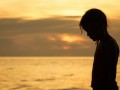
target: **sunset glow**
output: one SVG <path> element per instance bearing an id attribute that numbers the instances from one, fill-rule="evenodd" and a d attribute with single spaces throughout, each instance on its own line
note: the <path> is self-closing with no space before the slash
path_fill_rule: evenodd
<path id="1" fill-rule="evenodd" d="M 63 46 L 63 50 L 68 50 L 72 48 L 69 46 Z"/>
<path id="2" fill-rule="evenodd" d="M 93 56 L 93 53 L 96 46 L 92 40 L 88 37 L 87 38 L 86 32 L 81 33 L 81 31 L 79 27 L 79 23 L 82 17 L 86 11 L 92 8 L 97 8 L 103 11 L 106 15 L 108 19 L 108 29 L 111 36 L 115 38 L 115 39 L 118 43 L 120 46 L 120 36 L 119 38 L 120 32 L 120 7 L 119 0 L 1 0 L 0 5 L 0 55 L 3 56 L 72 56 Z"/>
<path id="3" fill-rule="evenodd" d="M 69 34 L 63 34 L 59 35 L 49 36 L 48 39 L 52 41 L 62 41 L 68 43 L 81 43 L 85 41 L 85 40 L 86 39 L 81 36 Z"/>
<path id="4" fill-rule="evenodd" d="M 81 36 L 73 35 L 64 34 L 60 36 L 60 39 L 63 41 L 70 43 L 79 43 L 85 40 L 83 39 L 85 38 L 79 37 Z"/>
<path id="5" fill-rule="evenodd" d="M 49 17 L 57 15 L 62 16 L 82 16 L 85 12 L 87 10 L 91 8 L 98 8 L 104 11 L 108 16 L 108 17 L 113 18 L 119 18 L 120 14 L 120 8 L 119 1 L 117 0 L 94 0 L 90 1 L 86 0 L 50 0 L 52 1 L 46 0 L 2 0 L 0 4 L 0 8 L 1 12 L 0 13 L 0 18 L 12 18 L 21 17 L 25 19 L 35 19 Z"/>

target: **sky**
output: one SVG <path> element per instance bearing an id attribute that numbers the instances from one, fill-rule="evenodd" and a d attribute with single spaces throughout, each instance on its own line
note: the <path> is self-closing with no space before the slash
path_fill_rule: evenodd
<path id="1" fill-rule="evenodd" d="M 94 55 L 95 47 L 96 47 L 95 42 L 94 42 L 85 35 L 87 34 L 83 31 L 82 35 L 78 25 L 82 15 L 89 9 L 93 8 L 97 8 L 102 10 L 107 16 L 108 20 L 108 26 L 109 24 L 108 30 L 111 35 L 115 38 L 119 45 L 120 47 L 120 36 L 119 38 L 120 32 L 120 9 L 119 0 L 1 0 L 0 7 L 0 56 L 92 56 Z"/>

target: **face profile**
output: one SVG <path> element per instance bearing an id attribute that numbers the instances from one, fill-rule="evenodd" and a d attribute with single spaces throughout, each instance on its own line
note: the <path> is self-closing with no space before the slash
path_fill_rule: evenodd
<path id="1" fill-rule="evenodd" d="M 83 16 L 80 23 L 79 24 L 80 28 L 86 31 L 88 36 L 92 39 L 94 40 L 92 41 L 98 41 L 103 38 L 107 35 L 107 20 L 106 16 L 101 10 L 95 9 L 91 9 L 87 11 Z"/>
<path id="2" fill-rule="evenodd" d="M 87 28 L 83 29 L 87 32 L 87 36 L 90 38 L 94 41 L 95 41 L 99 40 L 99 36 L 96 32 L 92 31 L 94 32 L 90 32 L 95 29 L 93 28 Z"/>

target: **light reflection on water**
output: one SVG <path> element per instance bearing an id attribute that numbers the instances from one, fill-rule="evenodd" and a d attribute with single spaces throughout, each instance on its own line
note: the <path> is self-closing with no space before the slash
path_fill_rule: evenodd
<path id="1" fill-rule="evenodd" d="M 1 57 L 0 60 L 0 90 L 91 90 L 90 86 L 91 78 L 91 74 L 93 59 L 92 57 Z M 117 80 L 119 87 L 120 85 L 120 62 L 118 64 Z"/>

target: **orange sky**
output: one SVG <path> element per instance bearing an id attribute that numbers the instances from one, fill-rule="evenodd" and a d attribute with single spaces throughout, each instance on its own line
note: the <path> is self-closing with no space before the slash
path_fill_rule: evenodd
<path id="1" fill-rule="evenodd" d="M 119 45 L 120 45 L 120 36 L 119 38 L 120 32 L 120 18 L 119 20 L 120 14 L 120 9 L 119 0 L 1 0 L 0 5 L 0 36 L 0 56 L 60 56 L 58 55 L 65 56 L 77 55 L 86 56 L 84 55 L 89 56 L 93 55 L 95 47 L 95 45 L 89 37 L 88 38 L 85 32 L 81 33 L 78 23 L 79 24 L 80 17 L 78 16 L 82 16 L 88 9 L 94 8 L 98 8 L 105 12 L 109 20 L 108 21 L 108 25 L 109 25 L 108 29 L 110 29 L 109 32 L 115 38 Z"/>
<path id="2" fill-rule="evenodd" d="M 0 18 L 7 18 L 22 17 L 28 19 L 35 19 L 47 17 L 56 16 L 78 16 L 83 15 L 85 11 L 93 7 L 98 8 L 102 10 L 106 13 L 109 18 L 119 19 L 120 13 L 119 14 L 120 10 L 119 0 L 1 0 L 0 5 Z"/>

